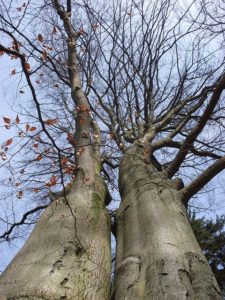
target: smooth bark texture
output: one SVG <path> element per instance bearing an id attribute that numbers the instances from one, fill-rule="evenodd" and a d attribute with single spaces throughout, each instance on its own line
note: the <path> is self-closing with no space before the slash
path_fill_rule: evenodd
<path id="1" fill-rule="evenodd" d="M 126 153 L 121 163 L 120 170 L 120 187 L 122 202 L 118 210 L 116 219 L 117 233 L 117 250 L 115 280 L 113 299 L 120 300 L 136 300 L 140 299 L 169 300 L 193 300 L 222 299 L 218 285 L 210 268 L 196 240 L 186 215 L 186 211 L 182 201 L 182 186 L 178 179 L 172 180 L 167 178 L 164 172 L 158 172 L 145 157 L 143 148 L 133 146 Z"/>
<path id="2" fill-rule="evenodd" d="M 111 269 L 110 236 L 110 223 L 108 215 L 105 209 L 104 200 L 106 196 L 106 190 L 104 184 L 97 176 L 94 184 L 88 185 L 82 183 L 84 179 L 80 173 L 76 184 L 70 193 L 67 197 L 68 203 L 62 198 L 48 207 L 41 216 L 26 244 L 16 256 L 2 275 L 0 281 L 0 299 L 14 300 L 15 299 L 49 299 L 53 300 L 66 299 L 75 299 L 79 300 L 94 299 L 108 299 L 109 295 L 109 284 Z"/>

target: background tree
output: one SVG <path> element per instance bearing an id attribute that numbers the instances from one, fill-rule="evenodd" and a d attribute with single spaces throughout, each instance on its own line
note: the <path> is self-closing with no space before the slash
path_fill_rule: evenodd
<path id="1" fill-rule="evenodd" d="M 37 147 L 26 147 L 33 157 L 29 162 L 31 168 L 30 181 L 38 180 L 41 199 L 55 199 L 48 187 L 57 189 L 57 182 L 62 188 L 62 198 L 51 203 L 42 215 L 27 243 L 1 277 L 4 294 L 10 297 L 43 297 L 75 299 L 108 299 L 110 271 L 109 254 L 109 229 L 104 203 L 108 203 L 104 184 L 100 176 L 101 167 L 109 190 L 119 189 L 122 201 L 116 213 L 113 229 L 117 239 L 115 276 L 112 299 L 221 299 L 219 288 L 193 233 L 188 220 L 186 210 L 189 200 L 225 167 L 223 117 L 224 108 L 223 93 L 225 85 L 221 39 L 203 26 L 205 13 L 202 7 L 198 11 L 192 2 L 187 8 L 178 1 L 157 0 L 150 3 L 146 1 L 114 1 L 106 3 L 71 2 L 45 1 L 38 6 L 31 3 L 17 8 L 22 14 L 17 24 L 10 14 L 13 5 L 2 10 L 2 33 L 8 37 L 11 46 L 1 45 L 0 50 L 8 55 L 19 58 L 37 110 L 36 121 L 41 131 L 33 136 L 29 123 L 25 128 L 27 146 L 36 138 L 41 147 L 38 153 L 32 150 Z M 63 243 L 71 245 L 71 232 L 68 236 L 62 230 L 60 236 L 55 236 L 56 228 L 73 228 L 73 250 L 64 249 L 60 255 L 46 255 L 48 249 L 63 249 Z M 36 259 L 31 262 L 40 268 L 30 282 L 30 273 L 24 271 L 24 264 L 31 263 L 29 254 Z M 37 31 L 32 39 L 22 31 L 28 27 L 28 18 L 32 14 Z M 15 222 L 2 236 L 7 239 L 16 226 Z M 66 186 L 73 178 L 72 189 L 67 197 Z M 24 172 L 22 181 L 34 189 Z M 26 273 L 25 277 L 19 278 L 15 271 Z M 16 286 L 12 282 L 12 272 L 17 280 Z M 31 79 L 32 75 L 37 84 L 34 89 Z M 44 241 L 37 247 L 36 238 Z M 42 32 L 48 32 L 51 38 L 46 38 Z M 43 256 L 49 258 L 43 267 Z M 12 121 L 5 119 L 6 125 L 12 125 Z M 70 6 L 76 14 L 71 16 Z M 49 173 L 42 172 L 47 166 Z M 17 73 L 13 68 L 12 77 Z M 6 156 L 4 147 L 2 157 Z M 43 227 L 47 235 L 43 235 Z"/>
<path id="2" fill-rule="evenodd" d="M 207 259 L 215 275 L 222 292 L 225 293 L 225 283 L 224 279 L 225 271 L 225 234 L 224 230 L 225 224 L 225 219 L 223 215 L 219 217 L 218 215 L 215 221 L 211 219 L 207 220 L 205 217 L 199 218 L 196 217 L 196 212 L 190 214 L 190 221 L 194 232 L 203 252 Z"/>

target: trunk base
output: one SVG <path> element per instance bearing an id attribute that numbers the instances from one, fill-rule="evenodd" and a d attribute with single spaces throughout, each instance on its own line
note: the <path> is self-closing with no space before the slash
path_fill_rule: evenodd
<path id="1" fill-rule="evenodd" d="M 43 212 L 32 233 L 24 246 L 19 252 L 5 271 L 0 278 L 0 300 L 23 300 L 27 299 L 38 300 L 89 300 L 96 299 L 103 300 L 108 299 L 111 269 L 110 236 L 110 226 L 109 217 L 105 208 L 104 203 L 97 192 L 83 187 L 68 195 L 69 206 L 61 198 L 58 203 L 54 202 Z"/>

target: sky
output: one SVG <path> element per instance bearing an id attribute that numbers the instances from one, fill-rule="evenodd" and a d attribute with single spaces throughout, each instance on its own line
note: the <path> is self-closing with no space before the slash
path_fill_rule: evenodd
<path id="1" fill-rule="evenodd" d="M 15 118 L 16 114 L 15 110 L 16 110 L 17 97 L 16 93 L 18 81 L 13 78 L 10 74 L 11 70 L 15 67 L 15 63 L 7 59 L 4 54 L 0 59 L 0 145 L 13 136 L 13 130 L 6 130 L 4 125 L 3 116 Z M 5 243 L 0 243 L 0 271 L 2 272 L 4 269 L 15 255 L 17 251 L 21 248 L 25 241 L 25 240 L 22 239 L 18 240 L 13 240 L 8 243 L 4 242 Z M 7 170 L 1 166 L 3 162 L 0 157 L 0 180 L 5 175 Z M 0 199 L 0 204 L 1 210 L 0 217 L 2 216 L 1 197 Z M 2 192 L 3 187 L 0 185 Z M 0 229 L 2 229 L 1 224 Z"/>

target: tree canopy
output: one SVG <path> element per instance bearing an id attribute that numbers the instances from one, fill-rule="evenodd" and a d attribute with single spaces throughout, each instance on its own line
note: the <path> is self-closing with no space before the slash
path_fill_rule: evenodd
<path id="1" fill-rule="evenodd" d="M 73 9 L 72 27 L 67 24 L 63 14 L 68 14 L 66 4 L 48 1 L 36 4 L 31 1 L 20 6 L 10 1 L 1 5 L 1 56 L 5 63 L 10 65 L 9 73 L 16 85 L 15 90 L 20 100 L 18 112 L 3 118 L 6 130 L 14 129 L 11 137 L 2 144 L 1 155 L 3 163 L 10 173 L 4 181 L 18 198 L 27 197 L 36 198 L 41 209 L 52 200 L 50 190 L 54 192 L 65 188 L 74 178 L 74 172 L 76 165 L 74 160 L 75 128 L 74 118 L 79 110 L 90 110 L 100 125 L 102 140 L 102 154 L 103 170 L 106 181 L 114 188 L 118 187 L 116 170 L 122 154 L 131 144 L 139 141 L 151 143 L 150 149 L 146 150 L 146 160 L 151 159 L 158 170 L 166 170 L 170 177 L 180 174 L 185 182 L 184 198 L 186 202 L 224 168 L 224 154 L 223 115 L 224 107 L 222 94 L 224 86 L 223 64 L 225 58 L 221 55 L 223 30 L 215 30 L 215 35 L 211 29 L 220 28 L 219 14 L 215 21 L 208 12 L 208 5 L 191 3 L 185 6 L 176 1 L 157 1 L 153 4 L 144 1 L 116 2 L 92 4 L 88 2 L 74 2 Z M 67 60 L 68 42 L 67 37 L 75 40 L 78 65 L 83 89 L 88 99 L 90 108 L 76 106 L 70 95 L 69 64 Z M 82 147 L 76 153 L 82 156 Z M 80 122 L 85 122 L 81 117 Z"/>

